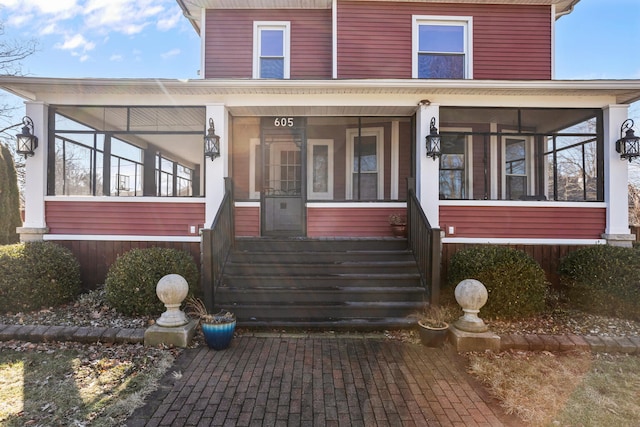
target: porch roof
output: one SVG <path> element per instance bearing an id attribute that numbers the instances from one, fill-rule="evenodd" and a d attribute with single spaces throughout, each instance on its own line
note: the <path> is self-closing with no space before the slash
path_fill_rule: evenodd
<path id="1" fill-rule="evenodd" d="M 332 80 L 297 80 L 205 79 L 189 80 L 167 79 L 108 79 L 86 78 L 51 78 L 4 76 L 0 78 L 0 88 L 18 96 L 25 100 L 57 104 L 70 104 L 114 105 L 121 96 L 125 103 L 135 97 L 137 105 L 163 102 L 167 105 L 205 105 L 209 103 L 225 103 L 233 114 L 244 115 L 273 115 L 276 104 L 257 102 L 254 107 L 247 99 L 280 96 L 309 96 L 324 97 L 322 102 L 306 102 L 302 106 L 298 98 L 295 111 L 298 115 L 381 114 L 412 115 L 419 103 L 429 99 L 435 102 L 444 96 L 543 97 L 606 98 L 608 103 L 627 104 L 640 100 L 640 80 L 546 80 L 542 81 L 500 80 L 432 80 L 398 79 Z M 351 96 L 374 96 L 366 105 L 357 105 L 345 99 Z M 327 103 L 326 96 L 343 100 L 335 104 Z M 387 95 L 395 95 L 387 104 L 378 97 Z M 234 103 L 234 97 L 242 98 L 242 103 Z"/>

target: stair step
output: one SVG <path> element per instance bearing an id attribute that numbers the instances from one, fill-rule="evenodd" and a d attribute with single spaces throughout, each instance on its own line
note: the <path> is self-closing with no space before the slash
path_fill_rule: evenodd
<path id="1" fill-rule="evenodd" d="M 352 301 L 370 302 L 409 301 L 422 301 L 424 294 L 424 289 L 419 287 L 383 287 L 372 289 L 358 287 L 306 288 L 302 289 L 289 287 L 270 288 L 232 288 L 220 287 L 217 292 L 217 299 L 220 304 L 233 302 L 239 304 L 249 304 L 259 302 L 263 304 L 310 303 L 318 304 L 320 300 L 323 304 L 340 302 L 345 303 Z"/>
<path id="2" fill-rule="evenodd" d="M 317 301 L 309 304 L 289 304 L 279 303 L 278 305 L 270 304 L 263 305 L 259 304 L 219 304 L 221 308 L 233 311 L 239 321 L 268 321 L 272 320 L 303 321 L 322 321 L 349 318 L 378 318 L 401 317 L 409 316 L 422 308 L 422 302 L 358 302 L 338 303 L 329 305 L 323 302 L 320 306 Z"/>
<path id="3" fill-rule="evenodd" d="M 338 238 L 332 239 L 285 238 L 237 238 L 236 243 L 235 250 L 239 252 L 245 251 L 260 252 L 290 252 L 315 251 L 319 252 L 323 251 L 334 252 L 383 250 L 392 251 L 396 250 L 400 251 L 408 249 L 407 240 L 402 238 L 370 238 L 354 239 L 348 238 L 342 239 Z"/>
<path id="4" fill-rule="evenodd" d="M 272 263 L 253 263 L 249 264 L 231 263 L 225 267 L 225 274 L 238 275 L 242 273 L 249 275 L 259 273 L 263 275 L 295 276 L 302 275 L 306 276 L 313 275 L 361 274 L 383 272 L 387 274 L 396 273 L 400 274 L 416 269 L 415 261 L 391 261 L 387 262 L 345 262 L 329 264 L 301 263 L 280 264 Z"/>
<path id="5" fill-rule="evenodd" d="M 377 331 L 387 329 L 404 329 L 413 327 L 417 324 L 416 320 L 409 317 L 402 317 L 396 318 L 390 317 L 388 318 L 348 318 L 328 320 L 304 321 L 269 320 L 270 321 L 248 320 L 238 321 L 238 327 L 242 327 L 256 329 L 279 329 L 294 330 L 298 329 L 321 330 L 367 331 Z"/>
<path id="6" fill-rule="evenodd" d="M 370 288 L 387 287 L 403 287 L 420 286 L 420 273 L 416 273 L 388 274 L 342 274 L 318 276 L 306 276 L 302 275 L 290 277 L 254 275 L 249 276 L 237 275 L 225 275 L 222 286 L 230 288 L 237 287 L 250 287 L 277 288 L 285 286 L 293 287 L 301 289 L 308 288 L 315 288 L 358 287 Z"/>
<path id="7" fill-rule="evenodd" d="M 408 251 L 355 251 L 333 252 L 314 251 L 296 252 L 266 252 L 245 251 L 241 252 L 234 252 L 231 257 L 230 262 L 236 264 L 258 264 L 273 263 L 286 264 L 291 263 L 296 264 L 307 263 L 311 264 L 328 263 L 367 262 L 415 262 L 412 253 Z"/>

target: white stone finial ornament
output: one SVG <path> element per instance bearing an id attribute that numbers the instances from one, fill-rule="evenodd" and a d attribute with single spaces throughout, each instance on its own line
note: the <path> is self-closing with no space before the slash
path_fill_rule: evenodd
<path id="1" fill-rule="evenodd" d="M 189 320 L 184 312 L 179 308 L 188 294 L 189 288 L 188 283 L 181 275 L 175 274 L 169 274 L 160 279 L 156 287 L 156 293 L 159 299 L 164 303 L 166 310 L 157 321 L 157 325 L 164 327 L 179 327 L 187 324 Z"/>
<path id="2" fill-rule="evenodd" d="M 480 281 L 473 279 L 465 279 L 456 286 L 454 294 L 457 302 L 462 308 L 464 315 L 455 322 L 454 326 L 462 331 L 469 332 L 486 332 L 488 328 L 482 319 L 478 317 L 479 310 L 486 304 L 488 297 L 488 293 L 486 288 Z"/>

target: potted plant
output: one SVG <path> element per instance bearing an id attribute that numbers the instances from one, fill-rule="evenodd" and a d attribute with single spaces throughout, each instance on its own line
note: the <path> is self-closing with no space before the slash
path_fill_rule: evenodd
<path id="1" fill-rule="evenodd" d="M 200 323 L 205 340 L 209 348 L 216 350 L 222 350 L 228 347 L 233 337 L 236 325 L 236 319 L 233 313 L 223 310 L 215 314 L 210 314 L 207 309 L 203 301 L 198 298 L 192 297 L 187 299 L 186 306 L 187 312 L 200 320 Z"/>
<path id="2" fill-rule="evenodd" d="M 389 216 L 389 223 L 391 227 L 393 235 L 397 237 L 406 237 L 407 233 L 407 228 L 406 230 L 407 222 L 407 218 L 405 214 L 399 213 L 394 213 Z"/>
<path id="3" fill-rule="evenodd" d="M 444 307 L 431 305 L 427 304 L 421 312 L 416 315 L 418 322 L 420 339 L 423 345 L 430 347 L 440 347 L 444 344 L 449 326 L 450 312 Z"/>

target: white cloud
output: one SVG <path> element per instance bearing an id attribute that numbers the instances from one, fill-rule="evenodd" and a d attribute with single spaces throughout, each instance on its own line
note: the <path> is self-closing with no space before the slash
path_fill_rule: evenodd
<path id="1" fill-rule="evenodd" d="M 123 57 L 122 55 L 118 54 L 113 54 L 109 59 L 110 61 L 115 62 L 122 62 L 124 58 Z"/>
<path id="2" fill-rule="evenodd" d="M 178 12 L 177 13 L 158 19 L 156 26 L 159 31 L 167 31 L 175 28 L 178 24 L 183 18 L 182 13 Z"/>
<path id="3" fill-rule="evenodd" d="M 178 55 L 181 53 L 180 49 L 175 48 L 175 49 L 170 50 L 161 54 L 161 57 L 165 60 Z"/>
<path id="4" fill-rule="evenodd" d="M 65 37 L 64 43 L 59 43 L 54 46 L 57 48 L 63 50 L 69 50 L 74 52 L 78 50 L 85 51 L 89 51 L 95 49 L 95 43 L 86 40 L 83 35 L 79 34 L 69 37 Z"/>

